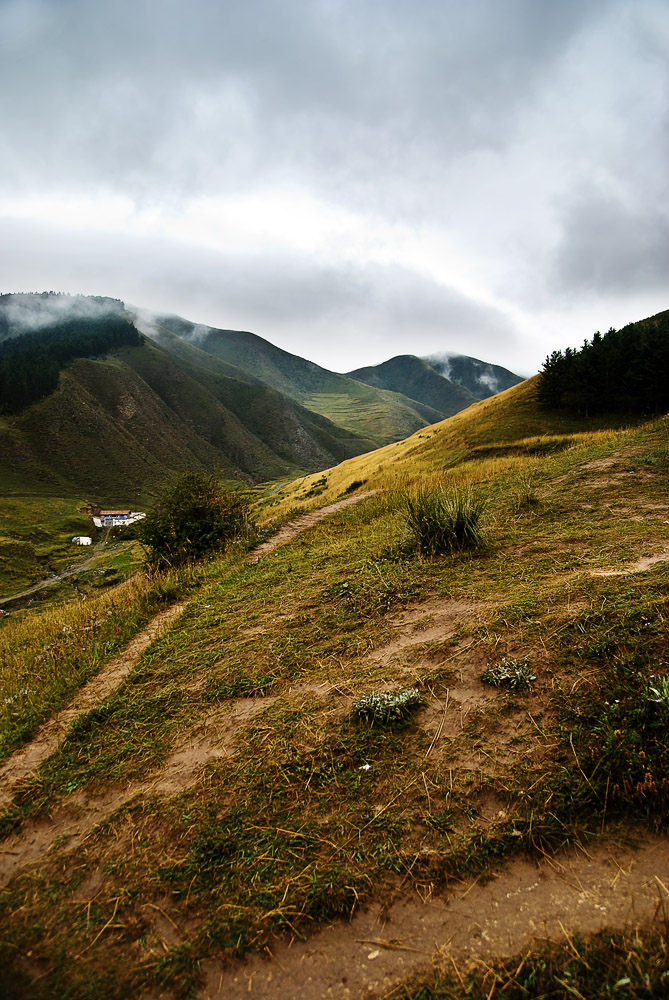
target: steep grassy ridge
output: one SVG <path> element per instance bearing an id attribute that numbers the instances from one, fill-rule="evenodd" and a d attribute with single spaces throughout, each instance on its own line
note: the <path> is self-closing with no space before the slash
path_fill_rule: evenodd
<path id="1" fill-rule="evenodd" d="M 117 690 L 73 726 L 61 746 L 15 794 L 1 821 L 5 837 L 0 865 L 15 874 L 0 895 L 0 956 L 6 988 L 42 1000 L 53 997 L 234 995 L 244 971 L 229 965 L 241 955 L 276 948 L 278 940 L 316 933 L 321 922 L 350 917 L 366 899 L 388 902 L 398 885 L 426 896 L 492 871 L 519 852 L 551 857 L 565 845 L 668 825 L 666 729 L 669 701 L 664 687 L 669 670 L 669 533 L 667 418 L 620 430 L 552 419 L 536 411 L 530 382 L 374 456 L 354 459 L 326 475 L 325 493 L 305 499 L 320 504 L 367 471 L 369 482 L 436 477 L 475 486 L 486 505 L 486 547 L 462 555 L 421 558 L 413 552 L 391 496 L 381 493 L 339 513 L 253 565 L 234 552 L 207 570 L 212 574 L 174 628 L 152 646 Z M 361 695 L 416 688 L 424 701 L 401 725 L 368 725 L 351 710 Z M 480 677 L 504 657 L 532 668 L 529 691 L 492 687 Z M 28 738 L 5 701 L 4 745 L 16 745 Z M 428 963 L 434 940 L 411 944 L 416 960 Z M 86 673 L 84 632 L 71 638 Z M 377 929 L 393 948 L 393 925 Z M 32 863 L 20 861 L 30 846 Z"/>
<path id="2" fill-rule="evenodd" d="M 542 456 L 572 448 L 601 433 L 605 438 L 609 431 L 639 422 L 636 418 L 603 417 L 586 420 L 567 414 L 549 413 L 540 409 L 537 402 L 537 376 L 492 397 L 481 401 L 443 421 L 420 430 L 404 440 L 355 458 L 323 472 L 305 477 L 289 485 L 275 499 L 275 516 L 294 505 L 305 501 L 312 504 L 313 489 L 318 491 L 318 503 L 329 501 L 356 482 L 365 482 L 365 488 L 391 485 L 402 479 L 428 475 L 443 475 L 451 471 L 458 476 L 477 473 L 482 458 L 494 460 L 496 469 L 529 467 Z"/>
<path id="3" fill-rule="evenodd" d="M 180 368 L 203 386 L 243 422 L 244 426 L 262 440 L 274 453 L 293 465 L 322 466 L 327 463 L 328 455 L 343 458 L 372 449 L 375 443 L 369 438 L 355 434 L 316 413 L 301 406 L 292 399 L 242 371 L 187 342 L 155 322 L 149 326 L 143 325 L 157 344 L 178 359 Z"/>
<path id="4" fill-rule="evenodd" d="M 62 373 L 57 391 L 0 424 L 1 483 L 3 492 L 37 490 L 63 495 L 91 494 L 111 503 L 140 503 L 168 473 L 194 468 L 220 468 L 225 477 L 257 481 L 281 476 L 298 469 L 320 467 L 370 448 L 372 443 L 343 430 L 267 388 L 238 381 L 206 369 L 180 365 L 149 341 L 141 347 L 116 349 L 103 359 L 76 359 Z"/>
<path id="5" fill-rule="evenodd" d="M 432 407 L 393 392 L 364 385 L 354 379 L 328 371 L 315 364 L 276 347 L 257 335 L 242 331 L 220 330 L 199 326 L 177 317 L 161 316 L 157 321 L 160 326 L 194 343 L 197 347 L 278 391 L 354 433 L 372 439 L 376 445 L 401 438 L 418 428 L 439 419 L 442 413 Z"/>

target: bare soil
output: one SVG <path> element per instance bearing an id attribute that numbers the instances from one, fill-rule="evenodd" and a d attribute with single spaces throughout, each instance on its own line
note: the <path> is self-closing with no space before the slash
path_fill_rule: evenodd
<path id="1" fill-rule="evenodd" d="M 370 659 L 380 663 L 387 663 L 405 648 L 429 642 L 448 639 L 454 635 L 462 623 L 475 614 L 477 608 L 475 604 L 463 601 L 454 601 L 443 599 L 435 599 L 412 607 L 391 618 L 391 624 L 397 628 L 398 634 L 392 641 L 385 646 L 377 649 L 370 655 Z"/>
<path id="2" fill-rule="evenodd" d="M 404 894 L 387 907 L 383 900 L 355 916 L 351 922 L 332 924 L 308 940 L 278 945 L 270 958 L 255 958 L 228 971 L 212 961 L 206 967 L 207 986 L 200 994 L 201 1000 L 239 1000 L 250 997 L 257 1000 L 351 1000 L 380 995 L 396 982 L 439 965 L 466 967 L 480 961 L 519 953 L 535 941 L 560 940 L 576 931 L 586 934 L 608 927 L 619 928 L 651 922 L 668 899 L 669 839 L 647 838 L 636 851 L 607 845 L 590 852 L 572 852 L 536 863 L 521 859 L 514 861 L 486 886 L 469 881 L 439 897 Z"/>
<path id="3" fill-rule="evenodd" d="M 205 718 L 186 746 L 176 748 L 159 774 L 146 781 L 110 791 L 99 797 L 71 794 L 64 806 L 44 818 L 28 822 L 20 833 L 5 841 L 0 851 L 0 885 L 5 884 L 20 868 L 42 856 L 56 840 L 67 840 L 68 849 L 75 849 L 105 817 L 142 794 L 173 795 L 189 786 L 200 769 L 210 760 L 231 754 L 237 730 L 275 699 L 271 698 L 240 698 L 224 709 Z M 133 639 L 121 654 L 110 661 L 78 694 L 71 704 L 48 720 L 30 743 L 14 754 L 0 769 L 0 810 L 10 803 L 17 789 L 58 746 L 75 720 L 104 700 L 133 669 L 148 646 L 172 624 L 184 610 L 185 604 L 175 604 L 155 617 L 144 630 Z M 277 535 L 250 552 L 249 559 L 256 561 L 339 509 L 353 504 L 378 491 L 374 490 L 348 498 L 309 514 L 283 527 Z M 330 687 L 318 685 L 295 685 L 291 690 L 296 693 L 328 693 Z"/>
<path id="4" fill-rule="evenodd" d="M 591 575 L 596 576 L 624 576 L 644 572 L 659 563 L 669 561 L 669 548 L 665 548 L 664 550 L 651 556 L 643 557 L 627 568 L 620 570 L 593 570 Z"/>
<path id="5" fill-rule="evenodd" d="M 258 1000 L 352 1000 L 380 995 L 396 982 L 440 964 L 466 966 L 476 961 L 518 953 L 535 940 L 558 939 L 577 930 L 582 933 L 652 921 L 669 895 L 669 838 L 645 838 L 637 849 L 601 845 L 589 853 L 574 852 L 537 863 L 517 858 L 485 886 L 473 881 L 453 887 L 440 896 L 389 890 L 349 922 L 334 922 L 305 941 L 278 944 L 269 958 L 255 957 L 232 968 L 212 959 L 204 967 L 206 983 L 199 1000 L 254 998 Z M 0 885 L 45 854 L 56 841 L 68 853 L 80 845 L 113 811 L 145 794 L 173 796 L 198 781 L 207 762 L 234 754 L 236 741 L 245 724 L 275 701 L 270 698 L 240 698 L 206 716 L 184 745 L 176 745 L 160 771 L 146 780 L 94 796 L 74 792 L 48 816 L 28 823 L 0 848 Z M 35 739 L 0 768 L 0 808 L 9 802 L 15 790 L 56 747 L 76 717 L 107 697 L 138 661 L 151 642 L 177 619 L 184 605 L 176 605 L 161 614 L 64 709 L 43 726 Z M 427 754 L 443 752 L 466 724 L 469 712 L 500 700 L 505 695 L 481 683 L 482 655 L 472 642 L 440 654 L 453 662 L 454 679 L 445 696 L 431 700 L 416 722 L 432 737 Z M 369 660 L 385 664 L 396 659 L 399 671 L 412 672 L 422 644 L 454 640 L 463 624 L 474 620 L 479 606 L 470 602 L 439 599 L 412 606 L 391 619 L 397 633 L 388 644 L 370 653 Z M 301 517 L 248 555 L 249 562 L 258 560 L 333 513 L 378 491 L 367 491 Z M 157 935 L 170 946 L 184 937 L 159 899 L 148 903 Z M 490 793 L 482 793 L 477 809 L 483 825 L 505 817 L 502 803 Z M 287 694 L 329 697 L 338 692 L 328 684 L 294 684 Z M 460 759 L 458 766 L 486 768 L 486 746 L 473 745 L 471 761 Z M 669 556 L 669 548 L 660 553 L 623 572 L 640 572 Z M 508 735 L 490 747 L 497 758 L 514 752 Z M 533 724 L 534 703 L 528 700 L 525 713 Z M 92 897 L 97 887 L 92 884 L 84 889 Z"/>

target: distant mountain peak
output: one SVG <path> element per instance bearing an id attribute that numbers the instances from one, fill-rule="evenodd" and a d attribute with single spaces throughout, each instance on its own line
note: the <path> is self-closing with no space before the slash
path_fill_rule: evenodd
<path id="1" fill-rule="evenodd" d="M 504 367 L 449 351 L 435 353 L 421 358 L 443 377 L 467 388 L 479 399 L 486 398 L 525 380 Z"/>

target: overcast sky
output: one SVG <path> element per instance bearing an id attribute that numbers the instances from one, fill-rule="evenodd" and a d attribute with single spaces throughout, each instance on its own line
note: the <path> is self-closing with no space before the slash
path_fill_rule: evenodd
<path id="1" fill-rule="evenodd" d="M 0 291 L 60 290 L 113 296 L 152 310 L 176 312 L 198 323 L 250 330 L 289 350 L 342 372 L 401 353 L 461 352 L 531 374 L 552 348 L 580 344 L 585 336 L 669 308 L 669 0 L 247 0 L 0 0 Z"/>

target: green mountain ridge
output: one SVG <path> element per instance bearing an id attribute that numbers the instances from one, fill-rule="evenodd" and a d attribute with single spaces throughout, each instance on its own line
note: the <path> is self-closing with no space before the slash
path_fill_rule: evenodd
<path id="1" fill-rule="evenodd" d="M 0 420 L 0 462 L 4 491 L 43 490 L 60 496 L 83 492 L 105 498 L 109 502 L 124 502 L 149 495 L 168 474 L 189 469 L 219 468 L 226 478 L 257 482 L 328 465 L 369 449 L 373 444 L 341 429 L 264 386 L 244 383 L 206 371 L 189 370 L 148 340 L 143 346 L 117 349 L 101 359 L 75 359 L 62 371 L 57 391 L 13 416 Z"/>
<path id="2" fill-rule="evenodd" d="M 348 373 L 349 377 L 378 388 L 399 392 L 430 406 L 441 414 L 441 418 L 448 417 L 472 404 L 480 398 L 464 386 L 443 377 L 423 359 L 412 355 L 401 355 L 390 359 L 384 363 L 355 370 Z"/>
<path id="3" fill-rule="evenodd" d="M 332 372 L 275 346 L 253 333 L 202 327 L 176 316 L 160 316 L 155 320 L 158 325 L 195 345 L 198 349 L 244 372 L 247 378 L 258 380 L 357 435 L 368 437 L 376 446 L 401 439 L 419 428 L 442 418 L 443 414 L 429 405 L 396 392 L 369 386 L 347 376 Z"/>
<path id="4" fill-rule="evenodd" d="M 127 308 L 119 300 L 89 296 L 71 296 L 53 293 L 0 295 L 0 333 L 10 388 L 50 361 L 49 345 L 60 328 L 70 340 L 69 354 L 62 357 L 49 384 L 39 382 L 0 418 L 0 487 L 6 492 L 44 492 L 62 496 L 86 495 L 124 504 L 150 496 L 167 476 L 190 469 L 219 469 L 224 477 L 255 483 L 322 469 L 405 437 L 469 405 L 476 398 L 468 389 L 444 379 L 423 360 L 409 356 L 393 359 L 360 378 L 334 373 L 279 348 L 253 333 L 200 326 L 176 316 L 157 316 Z M 96 334 L 111 320 L 127 325 L 133 337 L 119 343 Z"/>

